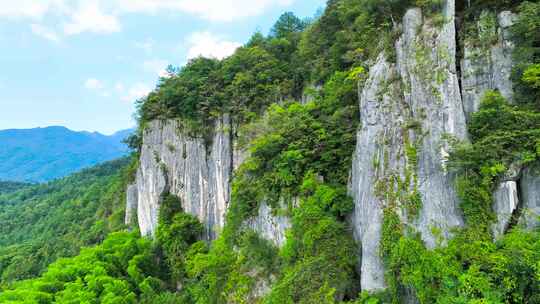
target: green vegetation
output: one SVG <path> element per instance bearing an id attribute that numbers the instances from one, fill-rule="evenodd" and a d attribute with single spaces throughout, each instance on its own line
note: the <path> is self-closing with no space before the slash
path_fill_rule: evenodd
<path id="1" fill-rule="evenodd" d="M 405 295 L 407 290 L 412 291 L 421 303 L 540 303 L 539 292 L 538 262 L 540 258 L 538 251 L 540 244 L 540 232 L 526 232 L 516 229 L 494 244 L 490 239 L 481 240 L 474 231 L 464 231 L 455 236 L 447 246 L 428 251 L 418 236 L 401 237 L 395 232 L 405 228 L 394 221 L 389 221 L 389 225 L 398 225 L 391 228 L 387 226 L 387 235 L 393 235 L 384 241 L 389 241 L 385 256 L 392 294 L 388 302 L 398 303 Z"/>
<path id="2" fill-rule="evenodd" d="M 315 101 L 304 105 L 292 102 L 283 106 L 272 105 L 264 116 L 243 129 L 243 133 L 254 137 L 249 146 L 250 156 L 237 172 L 233 186 L 232 202 L 227 217 L 227 223 L 219 239 L 212 243 L 209 249 L 200 246 L 192 259 L 188 259 L 188 282 L 195 282 L 186 286 L 194 303 L 222 303 L 232 299 L 241 303 L 241 299 L 259 300 L 265 303 L 313 303 L 321 298 L 337 299 L 345 296 L 351 298 L 356 297 L 355 278 L 356 246 L 345 222 L 346 215 L 352 210 L 352 201 L 347 195 L 346 186 L 354 143 L 356 110 L 355 84 L 362 71 L 357 70 L 352 73 L 337 73 L 322 89 Z M 286 213 L 292 218 L 292 228 L 289 232 L 285 246 L 280 250 L 241 225 L 245 220 L 255 214 L 263 201 L 273 207 L 275 213 Z M 263 299 L 258 295 L 249 292 L 261 282 L 274 283 L 271 292 Z M 292 206 L 295 198 L 300 202 L 296 209 Z"/>
<path id="3" fill-rule="evenodd" d="M 538 82 L 538 67 L 540 59 L 540 25 L 540 2 L 536 1 L 525 1 L 518 6 L 518 20 L 512 29 L 513 33 L 513 38 L 516 42 L 516 49 L 514 53 L 514 59 L 516 63 L 514 68 L 513 81 L 516 87 L 517 99 L 520 103 L 532 105 L 536 110 L 540 110 L 540 86 Z"/>
<path id="4" fill-rule="evenodd" d="M 357 94 L 375 57 L 384 51 L 391 61 L 394 57 L 393 43 L 400 33 L 393 28 L 408 7 L 419 5 L 437 26 L 446 22 L 440 13 L 443 0 L 330 0 L 321 18 L 311 21 L 302 20 L 290 13 L 283 14 L 267 36 L 256 32 L 248 43 L 224 60 L 196 58 L 180 69 L 169 68 L 169 77 L 163 78 L 154 92 L 138 103 L 139 132 L 126 140 L 134 150 L 140 149 L 142 132 L 149 121 L 157 119 L 177 119 L 190 135 L 209 139 L 216 119 L 228 114 L 233 122 L 232 135 L 250 154 L 233 176 L 232 195 L 224 227 L 218 239 L 211 242 L 202 240 L 204 228 L 194 216 L 184 213 L 180 199 L 169 193 L 162 195 L 156 239 L 140 238 L 136 232 L 119 232 L 123 227 L 124 188 L 133 177 L 134 162 L 129 167 L 127 158 L 44 185 L 9 184 L 0 194 L 0 237 L 0 271 L 3 283 L 0 303 L 195 303 L 199 304 L 250 303 L 356 304 L 401 303 L 405 297 L 415 297 L 422 303 L 540 303 L 540 231 L 524 231 L 514 222 L 505 236 L 493 243 L 489 225 L 493 224 L 492 193 L 500 177 L 513 167 L 535 164 L 540 156 L 540 131 L 538 52 L 540 25 L 539 2 L 481 0 L 458 3 L 459 14 L 466 22 L 481 21 L 472 34 L 478 47 L 493 45 L 497 33 L 494 9 L 513 8 L 520 14 L 513 31 L 516 41 L 516 105 L 509 104 L 498 92 L 488 92 L 469 123 L 470 143 L 454 142 L 448 168 L 458 176 L 457 190 L 468 227 L 454 231 L 454 238 L 429 251 L 418 233 L 402 220 L 415 221 L 422 206 L 417 179 L 419 137 L 403 139 L 407 164 L 403 178 L 396 174 L 373 185 L 375 192 L 389 202 L 384 211 L 380 254 L 386 267 L 388 289 L 377 294 L 359 293 L 358 252 L 348 220 L 354 204 L 346 192 L 359 115 Z M 286 216 L 292 221 L 282 248 L 258 235 L 245 224 L 265 202 L 275 215 Z M 420 130 L 418 120 L 404 123 L 403 133 Z M 426 80 L 443 82 L 437 71 L 426 70 Z M 416 60 L 423 62 L 430 50 L 419 50 Z M 81 247 L 101 243 L 82 250 L 78 256 L 56 260 L 60 257 L 77 255 Z M 308 92 L 310 101 L 297 102 Z M 377 167 L 384 160 L 373 159 Z M 439 50 L 440 58 L 448 56 Z"/>
<path id="5" fill-rule="evenodd" d="M 19 190 L 32 185 L 27 183 L 18 182 L 4 181 L 0 181 L 0 195 L 8 194 Z"/>
<path id="6" fill-rule="evenodd" d="M 517 8 L 519 13 L 516 25 L 512 28 L 517 45 L 515 53 L 517 64 L 514 74 L 517 92 L 514 105 L 510 105 L 498 92 L 490 91 L 485 94 L 478 112 L 473 114 L 468 126 L 472 143 L 454 142 L 454 149 L 450 157 L 449 167 L 458 173 L 457 189 L 467 224 L 466 228 L 455 231 L 455 237 L 444 246 L 428 251 L 419 236 L 401 223 L 397 214 L 391 208 L 385 209 L 381 250 L 387 270 L 386 280 L 389 285 L 386 301 L 397 303 L 405 296 L 412 293 L 421 303 L 540 303 L 540 257 L 538 250 L 540 243 L 540 231 L 523 231 L 514 222 L 510 227 L 510 231 L 499 240 L 493 243 L 490 228 L 495 219 L 492 210 L 492 196 L 499 179 L 510 170 L 536 164 L 540 157 L 540 113 L 538 109 L 538 86 L 537 82 L 538 48 L 540 23 L 538 3 L 524 1 Z M 492 14 L 483 11 L 480 15 L 480 27 L 485 31 L 476 33 L 482 43 L 492 44 L 495 27 Z M 489 6 L 489 1 L 475 1 L 473 7 Z M 499 2 L 500 6 L 516 6 L 517 2 Z"/>
<path id="7" fill-rule="evenodd" d="M 487 92 L 478 111 L 472 115 L 469 127 L 472 143 L 454 143 L 454 150 L 450 158 L 450 167 L 458 172 L 457 190 L 468 226 L 461 230 L 455 231 L 456 235 L 447 245 L 433 250 L 427 250 L 419 235 L 402 224 L 394 210 L 390 208 L 385 209 L 381 250 L 387 270 L 386 280 L 389 286 L 387 300 L 395 303 L 411 292 L 423 303 L 540 303 L 540 279 L 539 275 L 540 255 L 538 251 L 540 244 L 540 231 L 523 231 L 517 226 L 511 226 L 510 232 L 497 242 L 493 243 L 490 228 L 495 219 L 492 210 L 492 195 L 499 179 L 510 167 L 531 165 L 540 159 L 540 113 L 521 106 L 510 106 L 498 92 Z"/>
<path id="8" fill-rule="evenodd" d="M 493 220 L 493 215 L 491 211 L 492 195 L 498 178 L 513 166 L 525 166 L 534 162 L 539 159 L 540 135 L 540 113 L 516 106 L 510 106 L 498 92 L 487 92 L 483 100 L 479 111 L 473 115 L 469 126 L 469 130 L 473 144 L 460 144 L 456 145 L 451 161 L 454 166 L 461 170 L 458 186 L 458 191 L 462 201 L 462 208 L 469 224 L 487 233 L 489 226 Z"/>
<path id="9" fill-rule="evenodd" d="M 112 303 L 177 303 L 172 295 L 163 292 L 159 297 L 156 293 L 165 291 L 164 284 L 159 278 L 161 268 L 154 254 L 152 243 L 148 240 L 139 238 L 135 233 L 118 232 L 109 235 L 101 245 L 91 248 L 83 249 L 79 255 L 73 258 L 61 259 L 51 265 L 48 269 L 40 278 L 16 283 L 14 289 L 3 292 L 0 296 L 0 302 L 5 303 Z"/>
<path id="10" fill-rule="evenodd" d="M 130 161 L 126 158 L 94 167 L 60 180 L 38 185 L 23 185 L 19 190 L 0 193 L 0 263 L 1 283 L 33 277 L 40 274 L 48 264 L 61 257 L 78 255 L 80 247 L 100 243 L 108 233 L 123 228 L 123 218 L 125 203 L 124 197 L 126 168 Z"/>

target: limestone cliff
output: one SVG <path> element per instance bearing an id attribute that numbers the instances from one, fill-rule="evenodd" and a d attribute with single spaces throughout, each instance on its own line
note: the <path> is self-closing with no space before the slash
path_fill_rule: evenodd
<path id="1" fill-rule="evenodd" d="M 351 193 L 355 200 L 353 219 L 355 235 L 361 246 L 361 285 L 364 290 L 384 289 L 384 272 L 380 252 L 380 242 L 384 208 L 392 208 L 399 213 L 403 221 L 416 229 L 429 247 L 435 247 L 438 236 L 432 232 L 437 230 L 443 238 L 449 238 L 452 227 L 462 226 L 463 222 L 453 184 L 453 177 L 445 171 L 445 158 L 448 152 L 444 138 L 449 135 L 463 140 L 467 138 L 465 118 L 456 69 L 456 39 L 453 1 L 448 1 L 445 10 L 446 24 L 437 26 L 423 16 L 420 9 L 410 9 L 405 15 L 401 26 L 402 34 L 395 46 L 397 54 L 395 63 L 389 63 L 385 56 L 381 56 L 370 70 L 369 78 L 360 93 L 361 126 L 357 136 L 357 147 L 353 162 Z"/>
<path id="2" fill-rule="evenodd" d="M 470 39 L 463 41 L 462 78 L 462 87 L 463 103 L 466 114 L 469 116 L 474 112 L 478 110 L 480 103 L 482 97 L 487 90 L 498 90 L 507 100 L 512 101 L 513 91 L 511 79 L 512 64 L 512 53 L 514 49 L 509 30 L 515 19 L 515 15 L 508 11 L 504 11 L 495 16 L 487 12 L 483 12 L 480 18 L 485 20 L 494 19 L 493 22 L 483 22 L 491 25 L 489 26 L 483 25 L 480 20 L 476 25 L 481 41 L 475 43 Z"/>
<path id="3" fill-rule="evenodd" d="M 511 78 L 513 45 L 509 30 L 516 17 L 507 11 L 491 16 L 484 12 L 480 18 L 492 18 L 491 27 L 485 27 L 486 22 L 479 21 L 476 25 L 483 41 L 460 41 L 454 1 L 448 0 L 444 7 L 444 24 L 436 24 L 435 20 L 422 14 L 421 9 L 409 9 L 396 29 L 401 34 L 395 45 L 395 62 L 391 62 L 388 52 L 380 55 L 370 70 L 368 78 L 359 91 L 360 120 L 361 124 L 357 136 L 357 145 L 353 160 L 350 192 L 356 202 L 352 220 L 355 236 L 361 248 L 359 268 L 362 289 L 371 291 L 385 288 L 384 271 L 381 255 L 381 236 L 384 210 L 391 210 L 397 213 L 403 222 L 414 231 L 419 232 L 428 248 L 433 248 L 451 237 L 452 228 L 465 225 L 456 195 L 454 178 L 446 169 L 445 161 L 448 154 L 448 137 L 467 141 L 466 120 L 479 106 L 486 90 L 497 90 L 512 102 L 513 92 Z M 529 227 L 536 225 L 539 212 L 539 178 L 529 169 L 511 168 L 495 192 L 493 209 L 497 217 L 492 229 L 495 238 L 505 233 L 516 216 L 520 216 L 519 221 Z"/>
<path id="4" fill-rule="evenodd" d="M 140 157 L 140 165 L 137 172 L 136 183 L 138 191 L 138 201 L 137 206 L 138 224 L 143 235 L 153 235 L 157 227 L 160 198 L 163 193 L 168 192 L 179 197 L 184 210 L 198 217 L 205 226 L 206 230 L 205 236 L 208 240 L 214 238 L 218 229 L 223 226 L 224 216 L 230 197 L 230 182 L 232 170 L 232 149 L 229 122 L 228 117 L 223 117 L 216 123 L 214 135 L 209 145 L 201 138 L 196 138 L 185 135 L 178 121 L 154 121 L 145 129 Z"/>
<path id="5" fill-rule="evenodd" d="M 157 228 L 161 194 L 170 193 L 179 197 L 185 211 L 196 216 L 204 224 L 205 230 L 204 239 L 213 240 L 224 226 L 225 214 L 231 197 L 231 184 L 233 171 L 246 159 L 246 153 L 235 148 L 230 120 L 226 115 L 216 122 L 211 141 L 207 142 L 202 138 L 190 136 L 183 130 L 179 121 L 172 120 L 164 121 L 153 121 L 144 129 L 143 140 L 135 183 L 127 189 L 126 224 L 131 223 L 134 214 L 142 235 L 154 235 Z M 278 245 L 283 245 L 285 231 L 290 225 L 287 218 L 274 216 L 266 205 L 262 204 L 258 216 L 249 219 L 246 226 Z"/>

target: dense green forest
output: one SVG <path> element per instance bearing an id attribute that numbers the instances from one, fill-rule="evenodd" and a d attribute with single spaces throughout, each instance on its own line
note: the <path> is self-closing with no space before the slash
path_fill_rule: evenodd
<path id="1" fill-rule="evenodd" d="M 478 21 L 483 10 L 511 9 L 519 15 L 514 26 L 516 103 L 512 106 L 496 91 L 486 93 L 479 110 L 468 123 L 471 142 L 455 142 L 449 166 L 458 176 L 457 188 L 467 226 L 455 232 L 453 240 L 433 250 L 428 250 L 417 233 L 409 231 L 392 208 L 385 209 L 381 248 L 386 270 L 388 289 L 372 295 L 359 291 L 358 250 L 348 220 L 354 204 L 346 191 L 358 124 L 358 92 L 376 56 L 383 51 L 390 60 L 395 57 L 393 43 L 399 34 L 393 26 L 410 6 L 420 6 L 432 20 L 440 20 L 443 0 L 384 1 L 366 0 L 330 0 L 324 12 L 312 20 L 302 20 L 290 13 L 283 14 L 268 35 L 257 33 L 231 56 L 223 60 L 196 58 L 181 68 L 169 68 L 170 77 L 162 78 L 154 92 L 138 102 L 139 131 L 128 140 L 136 152 L 140 147 L 142 133 L 150 121 L 157 119 L 179 119 L 189 134 L 210 140 L 214 120 L 226 113 L 232 117 L 238 142 L 251 154 L 235 173 L 226 224 L 218 239 L 210 243 L 200 240 L 203 228 L 196 218 L 182 211 L 180 199 L 167 193 L 162 198 L 156 239 L 140 238 L 137 232 L 122 231 L 125 186 L 133 176 L 133 165 L 127 159 L 103 165 L 45 185 L 21 185 L 0 195 L 0 247 L 0 269 L 3 284 L 0 299 L 2 303 L 354 303 L 399 303 L 407 295 L 414 294 L 420 303 L 540 303 L 540 230 L 526 231 L 517 225 L 502 238 L 493 242 L 488 226 L 495 220 L 491 208 L 493 190 L 499 178 L 515 160 L 528 165 L 539 163 L 540 152 L 540 1 L 478 0 L 459 5 L 460 25 L 471 39 L 481 36 L 470 24 Z M 241 224 L 256 212 L 261 201 L 268 202 L 275 213 L 289 216 L 293 220 L 285 245 L 280 249 Z M 410 209 L 416 210 L 420 203 L 412 196 Z M 78 248 L 101 243 L 80 252 Z M 307 95 L 308 102 L 299 102 Z M 415 149 L 406 152 L 415 156 Z"/>
<path id="2" fill-rule="evenodd" d="M 123 228 L 125 200 L 122 194 L 125 190 L 125 176 L 130 160 L 125 158 L 100 165 L 65 178 L 43 184 L 32 185 L 13 183 L 6 183 L 9 187 L 3 189 L 0 195 L 0 258 L 0 279 L 3 284 L 13 281 L 32 277 L 41 274 L 48 265 L 59 257 L 73 256 L 79 253 L 80 247 L 100 243 L 108 233 Z"/>
<path id="3" fill-rule="evenodd" d="M 31 184 L 19 182 L 5 181 L 0 181 L 0 194 L 8 194 L 17 191 L 26 187 L 31 186 Z"/>

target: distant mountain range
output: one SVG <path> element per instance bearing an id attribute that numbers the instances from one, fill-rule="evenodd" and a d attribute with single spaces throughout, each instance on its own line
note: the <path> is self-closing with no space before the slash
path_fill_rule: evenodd
<path id="1" fill-rule="evenodd" d="M 134 130 L 123 130 L 109 136 L 94 132 L 75 132 L 64 127 L 54 126 L 45 128 L 0 130 L 0 180 L 27 182 L 43 182 L 62 177 L 79 170 L 102 162 L 120 157 L 128 153 L 128 147 L 121 142 Z"/>

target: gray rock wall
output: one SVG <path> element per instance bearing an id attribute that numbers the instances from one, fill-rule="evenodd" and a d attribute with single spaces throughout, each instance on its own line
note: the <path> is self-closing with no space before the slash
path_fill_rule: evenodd
<path id="1" fill-rule="evenodd" d="M 437 230 L 443 238 L 449 238 L 452 227 L 462 226 L 463 222 L 459 206 L 459 201 L 454 190 L 454 178 L 446 172 L 445 163 L 449 148 L 445 139 L 448 135 L 463 141 L 467 139 L 467 131 L 456 66 L 456 58 L 455 5 L 454 0 L 446 2 L 445 15 L 445 23 L 441 26 L 433 25 L 430 20 L 424 20 L 422 25 L 422 15 L 419 9 L 409 10 L 404 17 L 402 38 L 398 40 L 396 47 L 398 56 L 397 63 L 402 80 L 408 89 L 404 95 L 405 103 L 411 106 L 412 120 L 421 124 L 417 150 L 418 156 L 417 174 L 419 191 L 423 202 L 419 218 L 413 224 L 421 234 L 428 247 L 432 248 L 436 245 L 438 236 L 433 235 L 433 231 Z"/>
<path id="2" fill-rule="evenodd" d="M 511 79 L 511 74 L 513 65 L 512 54 L 514 47 L 511 37 L 510 28 L 515 21 L 516 15 L 508 11 L 504 11 L 496 15 L 490 15 L 487 11 L 482 13 L 481 20 L 476 25 L 482 39 L 476 37 L 477 41 L 464 40 L 464 57 L 462 61 L 462 91 L 464 108 L 468 118 L 473 113 L 478 110 L 483 96 L 487 90 L 498 90 L 508 101 L 513 102 L 513 87 Z M 500 238 L 509 227 L 513 214 L 517 211 L 522 213 L 522 223 L 528 223 L 529 229 L 537 220 L 533 215 L 539 213 L 535 204 L 536 198 L 540 196 L 540 188 L 534 186 L 536 178 L 534 174 L 530 173 L 531 169 L 526 169 L 522 176 L 522 167 L 516 166 L 512 167 L 497 187 L 493 197 L 493 207 L 497 220 L 492 226 L 492 232 L 495 239 Z M 486 22 L 491 18 L 495 19 L 496 23 Z M 523 205 L 521 210 L 516 209 Z M 487 27 L 486 24 L 493 24 Z"/>
<path id="3" fill-rule="evenodd" d="M 149 124 L 143 136 L 143 142 L 140 159 L 140 166 L 137 173 L 138 201 L 137 213 L 140 230 L 143 235 L 153 235 L 157 227 L 160 201 L 161 194 L 168 191 L 181 199 L 183 209 L 187 212 L 196 216 L 206 227 L 205 237 L 212 240 L 224 223 L 224 216 L 230 197 L 230 183 L 233 157 L 229 119 L 224 117 L 217 122 L 213 138 L 208 147 L 202 138 L 195 138 L 185 135 L 181 130 L 179 123 L 175 121 L 154 121 Z"/>
<path id="4" fill-rule="evenodd" d="M 482 18 L 496 18 L 496 22 L 493 27 L 483 28 L 478 22 L 477 26 L 484 40 L 489 40 L 481 42 L 488 45 L 473 45 L 480 43 L 469 40 L 464 40 L 464 46 L 462 64 L 462 86 L 463 102 L 466 113 L 468 117 L 474 112 L 478 110 L 482 98 L 486 90 L 499 90 L 504 97 L 511 101 L 513 96 L 513 86 L 511 80 L 512 64 L 513 66 L 512 55 L 514 46 L 510 38 L 510 28 L 516 17 L 514 14 L 508 11 L 504 11 L 496 16 L 491 16 L 485 11 Z M 492 38 L 496 39 L 493 44 L 489 43 Z"/>
<path id="5" fill-rule="evenodd" d="M 178 121 L 151 121 L 144 132 L 139 166 L 135 184 L 128 187 L 127 192 L 126 221 L 136 213 L 141 234 L 153 236 L 157 228 L 161 194 L 168 192 L 179 197 L 185 211 L 198 217 L 205 227 L 205 239 L 215 239 L 223 226 L 231 195 L 232 174 L 249 155 L 245 150 L 237 148 L 232 138 L 231 124 L 228 117 L 222 117 L 216 124 L 212 140 L 208 146 L 202 138 L 194 138 L 186 135 Z M 291 226 L 288 217 L 273 215 L 269 207 L 263 203 L 256 217 L 249 219 L 247 226 L 259 233 L 262 237 L 281 247 L 285 241 L 285 230 Z"/>
<path id="6" fill-rule="evenodd" d="M 291 227 L 291 223 L 289 218 L 285 216 L 278 215 L 274 215 L 271 208 L 267 204 L 263 202 L 260 206 L 256 217 L 251 218 L 246 222 L 246 226 L 256 232 L 261 237 L 274 243 L 277 247 L 281 247 L 285 244 L 286 238 L 285 231 Z"/>
<path id="7" fill-rule="evenodd" d="M 495 239 L 500 238 L 506 231 L 509 226 L 512 216 L 514 212 L 518 207 L 519 200 L 518 195 L 518 189 L 516 181 L 511 180 L 500 183 L 497 189 L 494 194 L 494 199 L 493 210 L 497 217 L 497 221 L 492 226 L 492 232 Z"/>
<path id="8" fill-rule="evenodd" d="M 380 255 L 380 243 L 383 215 L 383 208 L 390 203 L 376 191 L 374 186 L 378 183 L 386 183 L 386 179 L 394 172 L 400 176 L 405 165 L 402 157 L 403 153 L 403 139 L 401 135 L 402 125 L 405 121 L 403 115 L 407 115 L 406 108 L 400 104 L 399 100 L 395 100 L 393 94 L 381 94 L 381 88 L 390 83 L 389 92 L 395 92 L 397 83 L 392 83 L 392 77 L 396 75 L 396 70 L 386 60 L 384 56 L 380 56 L 376 64 L 371 68 L 369 77 L 360 96 L 361 127 L 357 135 L 357 145 L 352 164 L 352 179 L 350 192 L 354 199 L 355 205 L 352 217 L 352 222 L 355 237 L 361 245 L 361 259 L 359 268 L 361 275 L 361 285 L 364 290 L 376 290 L 385 288 L 384 277 L 384 269 Z"/>
<path id="9" fill-rule="evenodd" d="M 439 241 L 451 237 L 451 228 L 464 225 L 454 187 L 453 177 L 445 171 L 445 161 L 448 149 L 445 139 L 447 135 L 463 140 L 467 139 L 466 125 L 456 66 L 456 39 L 454 15 L 454 1 L 447 1 L 444 12 L 446 20 L 444 25 L 438 27 L 423 17 L 420 9 L 409 9 L 404 17 L 402 27 L 402 35 L 396 44 L 397 63 L 389 63 L 382 55 L 370 70 L 369 77 L 360 93 L 360 114 L 361 126 L 357 135 L 357 146 L 353 161 L 352 179 L 350 192 L 356 202 L 352 218 L 355 236 L 361 245 L 361 257 L 360 268 L 362 289 L 372 291 L 384 288 L 384 271 L 380 250 L 380 242 L 384 208 L 392 208 L 401 217 L 403 222 L 420 233 L 427 246 L 433 248 Z M 410 216 L 410 195 L 416 192 L 421 196 L 422 205 L 417 216 Z"/>
<path id="10" fill-rule="evenodd" d="M 524 170 L 520 183 L 522 204 L 520 223 L 524 225 L 527 229 L 532 229 L 540 226 L 540 170 L 537 168 L 528 168 Z"/>
<path id="11" fill-rule="evenodd" d="M 137 214 L 138 194 L 137 184 L 130 184 L 132 185 L 128 185 L 126 192 L 126 204 L 125 217 L 125 221 L 124 221 L 127 226 L 130 226 L 137 221 L 137 217 L 136 219 Z"/>

